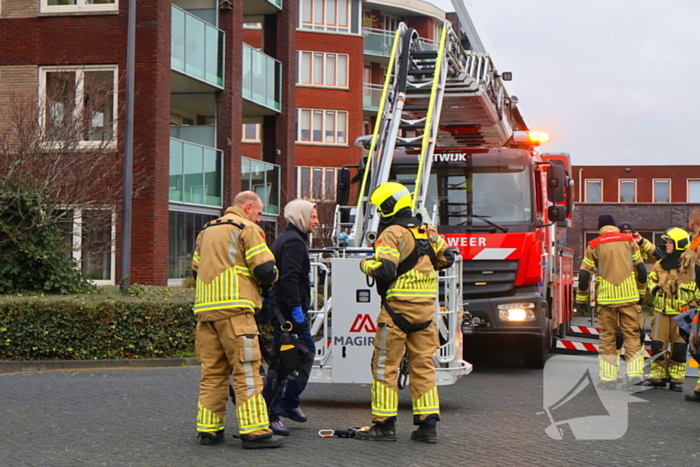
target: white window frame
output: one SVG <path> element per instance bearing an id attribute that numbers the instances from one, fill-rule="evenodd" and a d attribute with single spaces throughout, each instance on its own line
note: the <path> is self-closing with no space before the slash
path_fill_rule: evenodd
<path id="1" fill-rule="evenodd" d="M 49 0 L 40 0 L 40 13 L 53 13 L 76 12 L 90 12 L 113 11 L 119 11 L 119 0 L 114 0 L 114 3 L 102 4 L 91 4 L 86 1 L 88 0 L 76 0 L 76 5 L 49 5 Z"/>
<path id="2" fill-rule="evenodd" d="M 116 267 L 116 213 L 114 209 L 107 207 L 103 208 L 95 207 L 86 209 L 78 208 L 68 208 L 73 212 L 72 227 L 72 247 L 71 252 L 72 258 L 77 262 L 77 266 L 81 271 L 82 265 L 82 214 L 83 210 L 88 210 L 93 211 L 102 210 L 111 212 L 111 241 L 110 264 L 110 280 L 90 280 L 91 283 L 98 286 L 111 285 L 115 285 Z"/>
<path id="3" fill-rule="evenodd" d="M 327 146 L 341 146 L 348 147 L 348 134 L 349 112 L 344 110 L 314 109 L 304 108 L 297 108 L 297 127 L 296 144 Z M 316 129 L 314 126 L 314 113 L 322 112 L 321 125 L 321 141 L 313 141 L 313 134 Z M 302 116 L 304 112 L 309 112 L 310 124 L 309 140 L 302 140 Z M 334 121 L 334 134 L 332 142 L 326 142 L 326 120 L 329 115 L 333 115 Z M 338 142 L 338 114 L 345 114 L 344 142 Z"/>
<path id="4" fill-rule="evenodd" d="M 352 0 L 336 0 L 335 3 L 336 4 L 334 24 L 327 23 L 326 13 L 328 4 L 327 0 L 320 0 L 322 3 L 321 11 L 316 11 L 316 4 L 318 0 L 299 0 L 299 25 L 301 30 L 307 31 L 326 32 L 331 33 L 350 34 L 352 25 L 352 13 L 351 8 L 352 4 Z M 346 10 L 346 26 L 341 26 L 338 24 L 339 20 L 339 12 L 338 3 L 345 2 Z M 311 22 L 304 21 L 304 14 L 308 8 L 311 13 Z"/>
<path id="5" fill-rule="evenodd" d="M 602 203 L 604 198 L 603 196 L 604 190 L 603 191 L 604 186 L 604 182 L 603 179 L 585 179 L 584 182 L 585 197 L 586 203 L 592 202 L 590 200 L 589 202 L 588 187 L 588 182 L 600 182 L 600 188 L 601 198 L 598 202 Z"/>
<path id="6" fill-rule="evenodd" d="M 672 180 L 669 178 L 658 179 L 654 178 L 656 179 L 652 179 L 652 201 L 655 203 L 668 203 L 672 202 L 672 192 L 671 188 L 672 184 Z M 664 202 L 656 201 L 656 182 L 668 182 L 668 201 Z"/>
<path id="7" fill-rule="evenodd" d="M 692 179 L 688 178 L 686 183 L 687 187 L 686 194 L 686 202 L 691 203 L 696 203 L 700 202 L 700 200 L 696 201 L 691 201 L 690 198 L 690 183 L 692 182 L 696 182 L 700 183 L 700 179 Z"/>
<path id="8" fill-rule="evenodd" d="M 118 82 L 118 65 L 100 65 L 98 66 L 80 66 L 40 67 L 39 78 L 39 101 L 44 109 L 41 115 L 40 122 L 42 126 L 46 126 L 46 96 L 47 74 L 57 72 L 74 72 L 76 75 L 76 90 L 75 94 L 76 102 L 76 109 L 82 109 L 82 105 L 84 89 L 84 76 L 86 72 L 113 71 L 113 76 L 112 139 L 108 141 L 81 141 L 77 146 L 83 148 L 100 147 L 104 145 L 109 148 L 116 148 L 117 144 L 118 124 L 117 125 L 118 109 L 118 95 L 119 91 Z"/>
<path id="9" fill-rule="evenodd" d="M 337 177 L 338 167 L 308 166 L 297 166 L 296 177 L 296 192 L 298 198 L 313 201 L 327 201 L 335 199 L 337 188 Z M 321 170 L 321 179 L 318 186 L 320 187 L 321 193 L 321 198 L 314 197 L 314 186 L 316 186 L 314 178 L 314 170 Z M 302 170 L 309 170 L 309 182 L 308 191 L 305 193 L 302 192 Z M 332 170 L 332 184 L 333 188 L 331 193 L 327 193 L 326 190 L 327 177 Z"/>
<path id="10" fill-rule="evenodd" d="M 619 179 L 618 182 L 618 202 L 622 203 L 622 184 L 626 182 L 632 182 L 634 185 L 634 199 L 635 200 L 630 203 L 637 203 L 638 201 L 637 190 L 637 179 Z M 631 201 L 627 201 L 623 201 L 627 203 Z"/>
<path id="11" fill-rule="evenodd" d="M 253 144 L 261 142 L 261 124 L 258 123 L 254 124 L 242 124 L 242 143 Z M 254 139 L 246 139 L 246 125 L 255 125 L 255 135 Z"/>
<path id="12" fill-rule="evenodd" d="M 345 89 L 349 89 L 349 70 L 350 58 L 348 54 L 331 52 L 322 52 L 303 50 L 298 51 L 298 63 L 297 86 L 306 87 L 324 87 Z M 327 84 L 327 72 L 329 57 L 331 56 L 335 57 L 335 78 L 336 84 Z M 315 73 L 314 64 L 315 62 L 314 57 L 317 55 L 322 55 L 321 85 L 314 83 L 314 77 Z M 310 57 L 309 63 L 310 69 L 308 70 L 311 82 L 302 82 L 303 70 L 303 55 L 307 53 Z M 346 62 L 345 71 L 345 85 L 338 85 L 340 57 L 345 57 Z"/>

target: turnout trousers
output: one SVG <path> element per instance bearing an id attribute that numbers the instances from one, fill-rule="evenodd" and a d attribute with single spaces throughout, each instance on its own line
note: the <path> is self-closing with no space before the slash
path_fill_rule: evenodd
<path id="1" fill-rule="evenodd" d="M 405 333 L 395 325 L 392 319 L 383 306 L 377 320 L 377 330 L 374 343 L 374 351 L 371 365 L 373 377 L 372 388 L 372 420 L 377 423 L 395 420 L 398 412 L 398 371 L 405 351 L 408 357 L 409 385 L 412 401 L 414 424 L 418 425 L 423 420 L 432 415 L 439 417 L 440 413 L 435 370 L 433 358 L 439 345 L 437 328 L 434 321 L 424 330 Z M 397 313 L 410 304 L 402 304 L 392 301 L 391 308 Z M 432 318 L 434 311 L 434 305 L 427 306 L 424 314 Z"/>
<path id="2" fill-rule="evenodd" d="M 667 380 L 681 383 L 685 381 L 687 344 L 680 334 L 678 326 L 674 319 L 674 315 L 658 312 L 654 312 L 652 319 L 652 330 L 651 339 L 652 359 L 650 373 L 650 380 L 656 382 Z"/>
<path id="3" fill-rule="evenodd" d="M 268 414 L 265 402 L 262 396 L 263 382 L 260 374 L 261 356 L 258 340 L 258 330 L 253 313 L 249 311 L 244 311 L 239 314 L 221 320 L 198 322 L 196 332 L 196 346 L 197 356 L 201 364 L 201 372 L 197 422 L 197 430 L 201 432 L 210 432 L 224 429 L 226 406 L 229 396 L 230 375 L 233 375 L 233 386 L 236 398 L 236 412 L 239 428 L 239 434 L 243 437 L 251 438 L 270 434 Z"/>
<path id="4" fill-rule="evenodd" d="M 610 305 L 598 305 L 600 333 L 599 361 L 600 367 L 600 378 L 602 382 L 616 381 L 619 367 L 618 356 L 618 350 L 616 344 L 616 331 L 619 324 L 622 334 L 625 351 L 625 358 L 627 365 L 626 373 L 628 378 L 642 378 L 644 371 L 644 362 L 640 339 L 640 322 L 641 306 L 631 303 Z"/>

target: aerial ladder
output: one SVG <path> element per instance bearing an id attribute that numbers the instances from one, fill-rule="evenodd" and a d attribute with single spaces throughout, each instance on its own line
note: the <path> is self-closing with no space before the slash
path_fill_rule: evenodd
<path id="1" fill-rule="evenodd" d="M 380 185 L 390 180 L 393 157 L 396 150 L 409 150 L 417 153 L 416 185 L 412 197 L 412 211 L 428 222 L 432 217 L 425 206 L 435 146 L 502 145 L 512 133 L 509 98 L 488 55 L 464 50 L 450 23 L 445 22 L 439 39 L 434 44 L 423 41 L 415 30 L 401 23 L 396 32 L 373 133 L 361 143 L 368 149 L 364 165 L 360 167 L 361 181 L 353 223 L 348 232 L 342 232 L 341 211 L 336 212 L 336 234 L 343 239 L 342 245 L 315 252 L 312 295 L 323 299 L 312 301 L 312 334 L 321 336 L 316 342 L 318 349 L 310 381 L 368 383 L 372 381 L 368 363 L 372 356 L 376 317 L 380 307 L 380 298 L 359 269 L 359 262 L 369 254 L 377 237 L 379 218 L 376 208 L 369 203 L 369 196 Z M 460 327 L 463 314 L 462 261 L 459 255 L 454 266 L 440 273 L 440 292 L 435 314 L 441 344 L 434 358 L 439 385 L 452 384 L 460 377 L 471 372 L 472 366 L 462 359 L 462 336 Z M 349 191 L 349 173 L 342 170 L 339 184 Z"/>

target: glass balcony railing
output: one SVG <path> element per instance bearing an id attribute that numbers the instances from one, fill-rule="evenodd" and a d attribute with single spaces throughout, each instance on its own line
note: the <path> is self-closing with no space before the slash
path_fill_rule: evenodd
<path id="1" fill-rule="evenodd" d="M 264 205 L 263 212 L 273 214 L 279 214 L 280 210 L 280 193 L 279 189 L 281 181 L 281 175 L 280 166 L 262 161 L 245 157 L 241 157 L 242 186 L 242 190 L 247 191 L 253 191 L 259 195 Z"/>
<path id="2" fill-rule="evenodd" d="M 209 147 L 171 138 L 170 142 L 169 201 L 221 207 L 222 203 L 222 166 L 223 160 L 222 151 Z"/>
<path id="3" fill-rule="evenodd" d="M 280 62 L 250 46 L 243 43 L 243 51 L 242 90 L 243 98 L 272 110 L 279 112 L 281 109 L 281 79 L 282 67 Z"/>
<path id="4" fill-rule="evenodd" d="M 363 28 L 364 44 L 364 54 L 390 58 L 395 35 L 395 31 L 384 30 L 368 28 Z M 437 44 L 435 41 L 427 39 L 419 39 L 423 46 L 423 50 L 437 50 Z"/>
<path id="5" fill-rule="evenodd" d="M 171 58 L 171 68 L 174 70 L 223 89 L 224 79 L 224 32 L 199 18 L 172 4 Z"/>
<path id="6" fill-rule="evenodd" d="M 363 110 L 370 111 L 378 111 L 378 109 L 383 89 L 383 85 L 375 84 L 365 83 L 363 89 Z"/>

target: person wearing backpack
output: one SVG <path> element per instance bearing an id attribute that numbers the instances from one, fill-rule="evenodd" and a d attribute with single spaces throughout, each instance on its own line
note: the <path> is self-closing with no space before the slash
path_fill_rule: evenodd
<path id="1" fill-rule="evenodd" d="M 437 443 L 436 423 L 440 420 L 439 402 L 433 357 L 440 343 L 434 317 L 438 286 L 437 271 L 451 266 L 454 261 L 454 253 L 433 227 L 413 216 L 411 209 L 411 196 L 407 188 L 399 183 L 389 182 L 381 185 L 372 193 L 370 200 L 381 217 L 378 238 L 374 246 L 374 257 L 362 260 L 360 266 L 363 272 L 374 279 L 383 303 L 378 318 L 371 365 L 373 377 L 372 388 L 372 428 L 356 432 L 358 440 L 396 441 L 395 425 L 398 411 L 398 370 L 405 351 L 408 355 L 409 383 L 415 424 L 419 428 L 411 433 L 411 439 L 428 443 Z"/>

